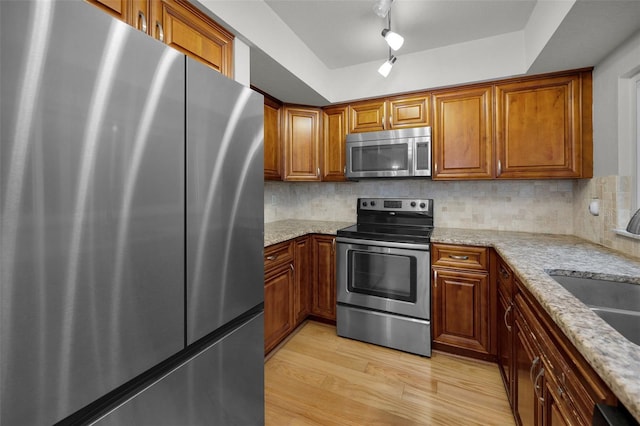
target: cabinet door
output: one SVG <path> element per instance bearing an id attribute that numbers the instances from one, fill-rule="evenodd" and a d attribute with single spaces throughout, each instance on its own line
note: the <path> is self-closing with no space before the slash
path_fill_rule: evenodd
<path id="1" fill-rule="evenodd" d="M 295 267 L 294 280 L 294 297 L 293 304 L 294 326 L 300 324 L 309 314 L 311 310 L 311 243 L 308 237 L 296 239 L 295 246 L 294 263 Z"/>
<path id="2" fill-rule="evenodd" d="M 434 268 L 434 280 L 432 286 L 432 318 L 433 340 L 439 344 L 470 350 L 481 353 L 489 353 L 489 285 L 488 274 L 484 273 L 456 271 Z"/>
<path id="3" fill-rule="evenodd" d="M 429 123 L 429 95 L 423 95 L 425 96 L 399 97 L 388 99 L 389 113 L 389 124 L 391 129 L 408 128 L 427 126 Z"/>
<path id="4" fill-rule="evenodd" d="M 434 108 L 433 137 L 433 155 L 434 167 L 432 179 L 489 179 L 493 177 L 492 166 L 493 162 L 492 139 L 492 87 L 481 87 L 462 90 L 453 90 L 438 92 L 432 95 Z"/>
<path id="5" fill-rule="evenodd" d="M 580 424 L 577 417 L 571 412 L 572 408 L 563 399 L 564 392 L 557 380 L 557 378 L 550 374 L 545 373 L 552 370 L 545 367 L 544 388 L 544 393 L 542 402 L 543 406 L 543 424 L 546 426 L 567 426 L 575 424 Z"/>
<path id="6" fill-rule="evenodd" d="M 324 130 L 323 134 L 324 144 L 323 168 L 322 181 L 345 181 L 346 163 L 346 146 L 345 148 L 347 129 L 347 107 L 333 107 L 324 109 L 323 114 L 323 126 Z"/>
<path id="7" fill-rule="evenodd" d="M 492 263 L 494 267 L 493 273 L 497 282 L 497 346 L 498 364 L 502 377 L 504 381 L 509 401 L 513 405 L 514 388 L 513 377 L 513 338 L 514 308 L 512 294 L 513 281 L 512 274 L 510 269 L 495 252 L 493 252 Z"/>
<path id="8" fill-rule="evenodd" d="M 277 102 L 273 101 L 265 96 L 264 115 L 264 180 L 282 180 L 281 169 L 282 148 L 281 141 L 281 125 L 280 114 L 281 110 L 280 106 Z"/>
<path id="9" fill-rule="evenodd" d="M 222 28 L 186 0 L 151 0 L 151 11 L 150 34 L 155 38 L 162 41 L 189 56 L 207 65 L 226 76 L 233 79 L 233 35 Z"/>
<path id="10" fill-rule="evenodd" d="M 349 122 L 349 133 L 353 133 L 377 131 L 387 130 L 386 121 L 386 102 L 383 100 L 376 100 L 374 101 L 367 101 L 350 104 L 349 109 L 350 113 Z"/>
<path id="11" fill-rule="evenodd" d="M 329 236 L 317 235 L 313 237 L 313 264 L 312 307 L 312 314 L 331 321 L 335 321 L 336 317 L 336 294 L 335 271 L 335 237 Z"/>
<path id="12" fill-rule="evenodd" d="M 513 315 L 513 306 L 510 300 L 504 295 L 502 291 L 498 290 L 497 319 L 498 361 L 498 365 L 502 376 L 509 401 L 513 402 L 513 397 L 512 382 L 513 378 L 511 373 L 512 365 L 513 337 L 512 333 Z"/>
<path id="13" fill-rule="evenodd" d="M 129 6 L 129 0 L 84 0 L 93 5 L 106 12 L 112 16 L 120 20 L 125 22 L 129 22 L 130 11 Z"/>
<path id="14" fill-rule="evenodd" d="M 321 181 L 320 170 L 320 110 L 315 108 L 304 108 L 288 107 L 284 106 L 284 117 L 285 171 L 284 179 L 291 181 Z"/>
<path id="15" fill-rule="evenodd" d="M 294 274 L 291 264 L 286 264 L 268 274 L 265 280 L 264 297 L 264 335 L 265 353 L 269 352 L 274 347 L 293 329 L 293 315 L 292 310 Z"/>
<path id="16" fill-rule="evenodd" d="M 499 178 L 538 178 L 561 177 L 566 178 L 581 177 L 582 156 L 581 123 L 581 82 L 579 76 L 574 75 L 496 85 L 496 128 L 497 174 Z"/>
<path id="17" fill-rule="evenodd" d="M 532 339 L 530 333 L 524 325 L 524 322 L 520 316 L 516 315 L 514 340 L 514 353 L 516 365 L 515 374 L 515 379 L 517 384 L 516 389 L 515 402 L 513 406 L 517 423 L 521 426 L 536 426 L 542 424 L 542 418 L 539 406 L 538 398 L 535 391 L 535 382 L 538 377 L 542 368 L 540 355 Z"/>

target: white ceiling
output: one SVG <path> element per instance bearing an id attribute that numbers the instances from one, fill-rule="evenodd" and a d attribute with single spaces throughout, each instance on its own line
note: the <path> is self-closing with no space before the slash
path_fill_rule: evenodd
<path id="1" fill-rule="evenodd" d="M 405 45 L 393 55 L 399 59 L 387 80 L 375 72 L 388 55 L 388 48 L 380 33 L 388 21 L 372 13 L 375 0 L 199 0 L 220 21 L 251 48 L 251 84 L 285 102 L 320 106 L 362 98 L 520 75 L 595 66 L 620 44 L 640 29 L 640 0 L 394 0 L 391 11 L 392 29 L 405 37 Z"/>
<path id="2" fill-rule="evenodd" d="M 384 61 L 388 54 L 388 47 L 380 32 L 387 27 L 387 18 L 381 18 L 372 12 L 375 1 L 357 0 L 264 0 L 282 20 L 311 50 L 330 70 L 376 60 Z M 392 29 L 405 37 L 405 42 L 397 54 L 412 53 L 521 30 L 525 27 L 536 0 L 396 0 L 392 3 L 391 16 Z"/>

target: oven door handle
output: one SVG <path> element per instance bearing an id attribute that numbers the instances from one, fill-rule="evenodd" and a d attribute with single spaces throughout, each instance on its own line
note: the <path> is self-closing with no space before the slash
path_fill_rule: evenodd
<path id="1" fill-rule="evenodd" d="M 383 241 L 360 239 L 355 239 L 349 238 L 339 237 L 336 239 L 337 243 L 351 244 L 365 246 L 371 246 L 387 248 L 393 248 L 414 250 L 429 251 L 429 244 L 409 243 Z"/>

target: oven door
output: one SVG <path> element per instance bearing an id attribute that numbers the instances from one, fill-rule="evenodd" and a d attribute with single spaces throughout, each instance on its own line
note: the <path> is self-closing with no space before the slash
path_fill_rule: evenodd
<path id="1" fill-rule="evenodd" d="M 430 253 L 428 244 L 393 243 L 389 242 L 343 238 L 337 238 L 337 301 L 341 304 L 345 304 L 424 319 L 430 319 Z"/>

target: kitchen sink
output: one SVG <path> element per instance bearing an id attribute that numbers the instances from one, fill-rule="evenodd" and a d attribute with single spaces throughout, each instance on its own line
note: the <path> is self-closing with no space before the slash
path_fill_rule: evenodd
<path id="1" fill-rule="evenodd" d="M 600 279 L 549 274 L 552 278 L 589 307 L 595 313 L 629 340 L 640 346 L 640 285 L 628 282 L 620 282 Z"/>

